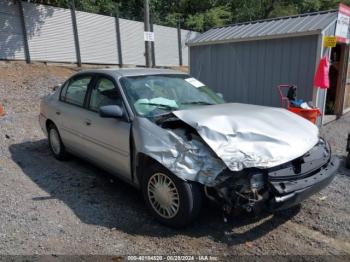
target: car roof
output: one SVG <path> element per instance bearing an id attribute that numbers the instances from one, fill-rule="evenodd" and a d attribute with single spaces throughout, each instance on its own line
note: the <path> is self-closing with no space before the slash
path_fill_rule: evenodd
<path id="1" fill-rule="evenodd" d="M 123 69 L 117 68 L 104 68 L 102 69 L 93 69 L 83 70 L 76 74 L 77 75 L 87 73 L 100 73 L 109 75 L 113 77 L 120 78 L 118 77 L 131 76 L 149 75 L 164 74 L 182 74 L 186 75 L 186 73 L 179 71 L 168 69 L 143 68 L 127 68 Z"/>

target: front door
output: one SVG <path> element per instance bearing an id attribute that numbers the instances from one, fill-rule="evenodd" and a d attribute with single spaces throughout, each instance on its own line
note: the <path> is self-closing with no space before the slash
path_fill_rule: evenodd
<path id="1" fill-rule="evenodd" d="M 91 87 L 90 98 L 87 104 L 87 108 L 84 120 L 85 125 L 81 132 L 85 141 L 83 142 L 89 147 L 89 158 L 104 168 L 114 173 L 117 173 L 129 180 L 131 180 L 130 154 L 130 131 L 131 125 L 126 119 L 104 118 L 100 117 L 98 111 L 101 106 L 110 105 L 117 105 L 123 108 L 126 113 L 123 102 L 123 101 L 118 88 L 112 79 L 103 76 L 99 76 L 94 87 Z"/>

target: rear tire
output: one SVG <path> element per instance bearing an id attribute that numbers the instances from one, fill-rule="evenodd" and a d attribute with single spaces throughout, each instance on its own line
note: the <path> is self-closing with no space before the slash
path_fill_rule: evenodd
<path id="1" fill-rule="evenodd" d="M 142 190 L 145 201 L 148 208 L 155 218 L 161 223 L 170 227 L 179 228 L 187 226 L 196 219 L 201 209 L 202 203 L 202 186 L 196 183 L 182 180 L 174 175 L 168 170 L 159 164 L 155 164 L 146 170 L 146 174 L 143 176 L 142 183 Z"/>
<path id="2" fill-rule="evenodd" d="M 61 160 L 65 160 L 67 157 L 67 155 L 64 144 L 62 142 L 59 132 L 57 128 L 54 124 L 50 123 L 48 127 L 48 134 L 49 146 L 50 150 L 56 159 Z"/>

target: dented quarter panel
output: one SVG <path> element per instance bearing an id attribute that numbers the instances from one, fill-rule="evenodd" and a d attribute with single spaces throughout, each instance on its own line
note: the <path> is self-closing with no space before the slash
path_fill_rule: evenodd
<path id="1" fill-rule="evenodd" d="M 173 112 L 179 119 L 196 129 L 200 136 L 223 161 L 231 171 L 239 171 L 245 168 L 253 167 L 262 168 L 270 168 L 288 162 L 301 156 L 317 144 L 319 132 L 317 126 L 306 120 L 284 109 L 236 103 L 230 103 L 208 106 L 204 106 Z"/>

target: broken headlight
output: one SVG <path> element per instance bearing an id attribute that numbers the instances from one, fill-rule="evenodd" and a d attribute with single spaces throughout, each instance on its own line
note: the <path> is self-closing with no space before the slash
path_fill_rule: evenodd
<path id="1" fill-rule="evenodd" d="M 257 174 L 253 174 L 250 179 L 250 183 L 251 189 L 259 190 L 263 188 L 265 184 L 264 175 L 263 173 L 255 173 Z"/>

